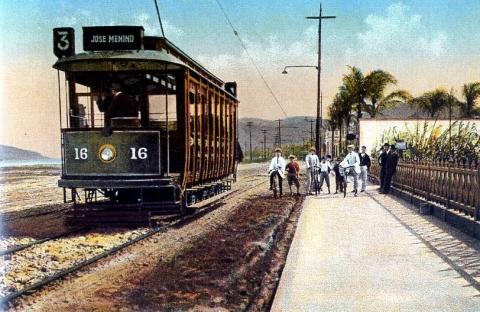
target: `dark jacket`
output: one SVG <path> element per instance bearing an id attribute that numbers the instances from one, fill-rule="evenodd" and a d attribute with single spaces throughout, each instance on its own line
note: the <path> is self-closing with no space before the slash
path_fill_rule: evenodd
<path id="1" fill-rule="evenodd" d="M 382 151 L 379 157 L 378 158 L 379 163 L 383 170 L 384 167 L 385 169 L 386 162 L 388 157 L 388 153 L 386 151 Z"/>
<path id="2" fill-rule="evenodd" d="M 360 153 L 359 155 L 360 159 L 360 166 L 367 166 L 368 171 L 369 170 L 371 165 L 371 160 L 368 154 L 365 153 L 365 154 Z"/>
<path id="3" fill-rule="evenodd" d="M 120 117 L 138 117 L 138 109 L 136 104 L 132 98 L 122 92 L 114 96 L 106 112 L 109 118 Z"/>
<path id="4" fill-rule="evenodd" d="M 389 174 L 393 175 L 396 171 L 397 166 L 399 158 L 399 156 L 397 152 L 394 152 L 390 151 L 387 158 L 385 167 L 386 169 L 386 173 Z"/>

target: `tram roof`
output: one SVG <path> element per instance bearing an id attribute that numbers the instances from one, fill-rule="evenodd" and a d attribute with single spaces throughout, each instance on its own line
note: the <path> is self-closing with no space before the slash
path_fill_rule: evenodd
<path id="1" fill-rule="evenodd" d="M 118 51 L 92 52 L 80 53 L 73 56 L 59 59 L 52 67 L 64 71 L 76 72 L 79 71 L 120 71 L 143 70 L 165 70 L 178 69 L 189 66 L 176 57 L 164 51 L 150 50 L 140 50 L 132 51 Z"/>

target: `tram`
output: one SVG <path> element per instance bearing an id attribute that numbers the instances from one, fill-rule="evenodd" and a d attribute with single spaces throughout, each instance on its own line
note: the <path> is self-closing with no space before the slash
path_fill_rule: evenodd
<path id="1" fill-rule="evenodd" d="M 203 200 L 214 197 L 230 188 L 236 172 L 236 158 L 239 146 L 237 141 L 238 111 L 237 86 L 235 82 L 224 82 L 194 60 L 165 37 L 145 36 L 143 26 L 98 26 L 83 28 L 83 53 L 75 53 L 75 33 L 72 27 L 53 28 L 54 54 L 59 58 L 52 67 L 58 70 L 59 90 L 65 88 L 65 99 L 59 94 L 60 114 L 66 122 L 61 128 L 62 173 L 58 184 L 64 191 L 64 202 L 74 202 L 75 209 L 83 209 L 87 207 L 107 206 L 118 211 L 127 211 L 129 207 L 142 211 L 166 211 L 185 214 L 188 208 Z M 60 72 L 64 72 L 64 86 L 60 79 Z"/>

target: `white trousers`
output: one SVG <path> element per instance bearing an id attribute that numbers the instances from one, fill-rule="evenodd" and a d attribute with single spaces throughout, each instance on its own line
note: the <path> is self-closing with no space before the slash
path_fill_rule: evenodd
<path id="1" fill-rule="evenodd" d="M 361 169 L 360 176 L 360 180 L 362 181 L 362 185 L 361 190 L 365 190 L 366 188 L 368 175 L 367 166 L 361 166 L 360 169 Z"/>

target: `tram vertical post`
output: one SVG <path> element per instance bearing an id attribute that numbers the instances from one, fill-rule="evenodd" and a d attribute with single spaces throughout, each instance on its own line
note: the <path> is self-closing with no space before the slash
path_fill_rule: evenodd
<path id="1" fill-rule="evenodd" d="M 318 58 L 317 63 L 318 61 L 317 84 L 317 105 L 316 128 L 316 139 L 315 146 L 317 153 L 320 152 L 320 156 L 322 153 L 321 149 L 323 145 L 321 141 L 320 132 L 321 131 L 323 114 L 320 105 L 321 107 L 321 41 L 322 19 L 333 19 L 337 16 L 326 16 L 322 15 L 322 5 L 320 2 L 319 16 L 307 16 L 306 19 L 318 19 Z"/>

